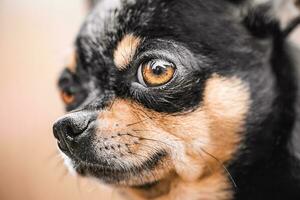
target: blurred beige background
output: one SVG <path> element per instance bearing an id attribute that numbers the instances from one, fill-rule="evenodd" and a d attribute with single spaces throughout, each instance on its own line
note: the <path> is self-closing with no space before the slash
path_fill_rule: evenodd
<path id="1" fill-rule="evenodd" d="M 83 0 L 0 0 L 0 122 L 0 200 L 86 200 L 117 199 L 114 191 L 94 183 L 70 176 L 63 167 L 61 158 L 56 153 L 56 143 L 52 134 L 52 122 L 63 113 L 63 108 L 56 91 L 56 79 L 63 65 L 64 52 L 71 46 L 76 33 L 86 13 L 85 6 Z M 292 38 L 299 43 L 300 37 L 295 33 Z"/>
<path id="2" fill-rule="evenodd" d="M 60 158 L 56 153 L 56 143 L 52 134 L 52 122 L 63 113 L 63 108 L 56 90 L 56 79 L 63 66 L 64 56 L 67 49 L 72 46 L 73 40 L 86 12 L 83 0 L 0 0 L 0 131 L 0 200 L 71 200 L 115 199 L 112 191 L 89 182 L 73 177 L 67 173 Z"/>

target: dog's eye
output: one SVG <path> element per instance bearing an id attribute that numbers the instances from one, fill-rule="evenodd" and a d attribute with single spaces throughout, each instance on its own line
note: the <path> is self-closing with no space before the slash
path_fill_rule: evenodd
<path id="1" fill-rule="evenodd" d="M 61 91 L 61 98 L 63 102 L 67 105 L 70 105 L 75 102 L 75 95 L 72 94 L 72 93 L 64 91 Z"/>
<path id="2" fill-rule="evenodd" d="M 163 60 L 155 59 L 157 60 L 152 60 L 143 64 L 141 64 L 138 70 L 138 80 L 142 85 L 152 87 L 160 86 L 165 84 L 169 82 L 173 77 L 176 69 L 174 65 L 171 63 Z"/>
<path id="3" fill-rule="evenodd" d="M 81 80 L 77 74 L 75 74 L 68 69 L 65 69 L 62 73 L 58 81 L 58 86 L 60 94 L 60 96 L 65 105 L 67 111 L 70 111 L 76 108 L 82 104 L 88 95 L 86 89 L 85 89 Z"/>

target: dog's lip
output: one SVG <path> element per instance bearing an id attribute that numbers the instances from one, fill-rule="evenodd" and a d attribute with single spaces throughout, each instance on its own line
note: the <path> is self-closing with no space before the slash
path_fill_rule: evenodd
<path id="1" fill-rule="evenodd" d="M 156 152 L 149 156 L 149 159 L 144 161 L 138 168 L 143 168 L 142 166 L 144 165 L 148 167 L 149 168 L 153 167 L 158 163 L 164 158 L 168 156 L 168 155 L 167 151 L 166 151 L 162 149 L 162 150 Z M 99 163 L 95 163 L 83 160 L 72 154 L 71 157 L 73 159 L 77 162 L 84 166 L 92 167 L 105 168 L 111 169 L 113 167 L 112 163 L 108 162 L 109 161 L 102 162 L 102 164 Z M 121 170 L 124 170 L 124 168 L 120 167 Z M 117 160 L 122 160 L 121 158 Z M 147 163 L 148 162 L 150 163 Z"/>
<path id="2" fill-rule="evenodd" d="M 131 187 L 135 189 L 138 189 L 147 190 L 159 184 L 161 180 L 157 180 L 155 181 L 139 185 L 132 185 Z"/>
<path id="3" fill-rule="evenodd" d="M 149 160 L 145 160 L 144 163 L 143 163 L 138 166 L 132 165 L 131 167 L 125 168 L 115 163 L 108 163 L 104 164 L 88 162 L 78 158 L 76 155 L 68 155 L 74 162 L 75 163 L 74 167 L 78 174 L 84 176 L 89 175 L 87 176 L 92 176 L 101 180 L 109 184 L 119 184 L 124 185 L 124 184 L 123 180 L 124 181 L 128 178 L 127 175 L 132 173 L 134 170 L 136 174 L 141 173 L 145 170 L 153 170 L 164 158 L 168 156 L 168 153 L 163 150 L 149 157 Z M 144 184 L 140 184 L 140 186 L 142 186 L 148 183 L 142 183 Z M 114 180 L 112 177 L 116 177 L 117 176 L 118 178 Z M 130 185 L 129 185 L 125 184 L 127 186 L 132 186 Z M 150 182 L 153 183 L 154 181 Z M 139 185 L 134 185 L 137 186 Z"/>
<path id="4" fill-rule="evenodd" d="M 59 149 L 64 153 L 71 158 L 74 156 L 72 154 L 70 148 L 64 138 L 65 137 L 61 137 L 61 139 L 59 140 L 57 140 L 57 144 Z"/>
<path id="5" fill-rule="evenodd" d="M 58 146 L 60 150 L 64 152 L 65 153 L 69 151 L 67 146 L 66 143 L 58 140 L 57 143 Z"/>

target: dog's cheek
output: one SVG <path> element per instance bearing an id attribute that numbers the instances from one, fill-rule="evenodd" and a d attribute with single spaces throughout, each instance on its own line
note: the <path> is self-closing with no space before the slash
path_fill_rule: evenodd
<path id="1" fill-rule="evenodd" d="M 186 195 L 188 194 L 188 199 L 191 200 L 207 199 L 212 200 L 225 200 L 232 199 L 232 194 L 229 192 L 228 187 L 228 183 L 226 177 L 219 173 L 216 173 L 211 176 L 207 176 L 202 179 L 202 180 L 197 182 L 183 181 L 179 179 L 176 179 L 172 182 L 171 187 L 173 192 L 170 195 L 169 199 L 186 199 Z"/>
<path id="2" fill-rule="evenodd" d="M 209 131 L 209 119 L 205 115 L 201 108 L 198 110 L 186 115 L 174 117 L 165 117 L 164 120 L 165 124 L 163 126 L 171 136 L 175 138 L 174 148 L 172 148 L 172 153 L 171 153 L 176 173 L 182 178 L 187 181 L 194 181 L 198 179 L 203 173 L 205 162 L 200 155 L 200 151 L 203 145 L 210 142 Z"/>
<path id="3" fill-rule="evenodd" d="M 223 162 L 229 161 L 239 146 L 243 136 L 245 121 L 251 104 L 249 87 L 246 83 L 237 77 L 227 78 L 215 75 L 208 81 L 205 92 L 204 109 L 210 120 L 210 133 L 211 141 L 213 145 L 208 145 L 207 148 L 210 152 Z"/>
<path id="4" fill-rule="evenodd" d="M 176 171 L 183 179 L 190 181 L 197 179 L 206 173 L 210 173 L 221 168 L 221 163 L 231 160 L 240 143 L 245 119 L 250 105 L 250 97 L 247 85 L 241 80 L 237 78 L 227 78 L 214 75 L 206 82 L 204 94 L 204 99 L 200 107 L 193 112 L 180 116 L 175 116 L 165 117 L 161 123 L 168 132 L 177 138 L 177 148 L 173 148 L 173 158 Z"/>

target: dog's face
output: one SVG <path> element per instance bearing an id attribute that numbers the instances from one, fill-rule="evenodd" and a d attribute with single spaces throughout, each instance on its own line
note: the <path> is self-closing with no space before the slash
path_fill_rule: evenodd
<path id="1" fill-rule="evenodd" d="M 188 181 L 197 179 L 221 170 L 217 176 L 223 184 L 228 181 L 221 164 L 230 162 L 242 147 L 244 136 L 247 131 L 248 126 L 263 118 L 265 110 L 268 110 L 272 93 L 272 79 L 265 82 L 270 70 L 261 66 L 267 63 L 269 56 L 269 41 L 257 38 L 251 34 L 235 10 L 238 6 L 231 2 L 223 0 L 205 1 L 198 0 L 150 1 L 146 0 L 136 1 L 104 0 L 99 3 L 88 17 L 78 36 L 74 53 L 75 61 L 66 68 L 60 77 L 59 85 L 64 102 L 69 113 L 58 120 L 54 126 L 54 132 L 60 149 L 66 156 L 69 163 L 79 174 L 98 178 L 106 183 L 131 186 L 139 186 L 156 182 L 176 176 Z M 251 112 L 254 104 L 260 113 L 257 118 L 250 117 L 257 114 Z M 260 102 L 263 96 L 264 102 Z"/>

